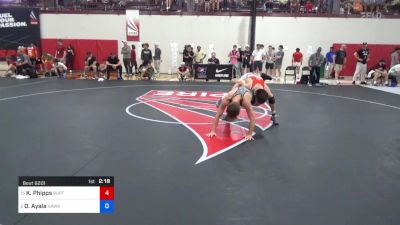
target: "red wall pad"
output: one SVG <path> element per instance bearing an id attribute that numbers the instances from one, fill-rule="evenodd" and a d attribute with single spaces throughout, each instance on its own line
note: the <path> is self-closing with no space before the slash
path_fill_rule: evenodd
<path id="1" fill-rule="evenodd" d="M 370 60 L 368 64 L 368 68 L 372 67 L 373 66 L 378 63 L 380 59 L 385 59 L 388 66 L 389 68 L 391 61 L 390 56 L 393 51 L 396 47 L 400 47 L 400 43 L 399 45 L 395 45 L 373 44 L 368 44 L 370 51 L 371 56 Z M 361 43 L 359 44 L 354 44 L 342 43 L 342 44 L 346 44 L 347 48 L 346 53 L 347 51 L 347 64 L 345 68 L 341 73 L 342 76 L 353 76 L 355 70 L 356 64 L 356 60 L 353 54 L 360 48 L 361 48 Z M 333 45 L 335 49 L 335 51 L 339 50 L 341 44 L 335 43 Z"/>
<path id="2" fill-rule="evenodd" d="M 110 54 L 112 52 L 118 53 L 118 40 L 90 40 L 84 39 L 86 40 L 80 39 L 62 39 L 64 43 L 64 47 L 67 48 L 68 45 L 71 44 L 75 50 L 74 67 L 73 69 L 82 70 L 84 69 L 84 60 L 88 51 L 93 52 L 96 57 L 98 62 L 102 62 L 106 60 L 106 59 Z M 59 39 L 41 39 L 42 47 L 42 52 L 47 52 L 53 55 L 55 54 L 57 41 Z"/>

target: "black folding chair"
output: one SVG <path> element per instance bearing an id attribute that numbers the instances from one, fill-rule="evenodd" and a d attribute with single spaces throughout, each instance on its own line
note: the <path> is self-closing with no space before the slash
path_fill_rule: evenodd
<path id="1" fill-rule="evenodd" d="M 302 84 L 306 84 L 310 81 L 311 77 L 310 68 L 307 66 L 303 66 L 301 70 L 301 76 L 300 83 Z"/>
<path id="2" fill-rule="evenodd" d="M 296 66 L 287 66 L 285 70 L 284 78 L 284 82 L 286 85 L 286 77 L 289 76 L 293 76 L 294 84 L 296 84 Z"/>

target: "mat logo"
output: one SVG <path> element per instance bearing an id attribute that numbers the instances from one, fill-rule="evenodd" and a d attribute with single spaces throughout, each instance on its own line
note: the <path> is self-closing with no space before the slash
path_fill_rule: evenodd
<path id="1" fill-rule="evenodd" d="M 244 142 L 244 137 L 247 132 L 247 128 L 248 123 L 242 123 L 248 119 L 246 111 L 243 108 L 240 114 L 241 120 L 234 123 L 220 122 L 217 128 L 217 137 L 210 138 L 205 135 L 210 131 L 212 122 L 217 109 L 215 103 L 225 94 L 221 92 L 197 91 L 177 91 L 153 90 L 135 99 L 139 102 L 126 107 L 126 113 L 137 118 L 159 123 L 183 125 L 197 137 L 201 144 L 203 149 L 203 155 L 197 160 L 196 164 L 203 162 L 234 148 Z M 144 104 L 172 118 L 175 121 L 164 121 L 147 118 L 135 114 L 133 107 L 139 104 Z M 269 107 L 263 104 L 255 113 L 256 121 L 256 126 L 263 130 L 268 129 L 272 124 L 271 117 L 268 113 Z M 243 125 L 242 127 L 238 122 Z"/>

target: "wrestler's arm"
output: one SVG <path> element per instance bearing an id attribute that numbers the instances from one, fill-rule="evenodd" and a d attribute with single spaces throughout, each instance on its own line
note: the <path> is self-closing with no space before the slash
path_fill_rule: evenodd
<path id="1" fill-rule="evenodd" d="M 253 111 L 253 109 L 251 103 L 251 95 L 245 95 L 243 101 L 242 105 L 245 109 L 247 113 L 249 121 L 249 127 L 248 132 L 245 137 L 246 140 L 254 140 L 253 135 L 253 134 L 255 127 L 255 117 Z"/>
<path id="2" fill-rule="evenodd" d="M 229 99 L 225 96 L 222 100 L 220 105 L 219 106 L 216 114 L 212 123 L 212 127 L 210 133 L 206 134 L 208 137 L 212 137 L 216 136 L 216 128 L 217 128 L 220 117 L 222 116 L 226 108 L 229 103 Z"/>

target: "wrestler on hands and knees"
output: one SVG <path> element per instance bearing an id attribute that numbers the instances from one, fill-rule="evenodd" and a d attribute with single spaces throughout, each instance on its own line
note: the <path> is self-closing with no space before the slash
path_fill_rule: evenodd
<path id="1" fill-rule="evenodd" d="M 275 125 L 279 125 L 277 118 L 277 115 L 275 105 L 275 100 L 274 96 L 272 92 L 266 83 L 265 80 L 270 80 L 272 79 L 269 75 L 265 74 L 261 74 L 261 76 L 257 74 L 253 73 L 246 73 L 237 81 L 234 87 L 237 86 L 242 86 L 252 91 L 253 93 L 252 105 L 255 106 L 262 104 L 257 100 L 259 95 L 263 96 L 265 94 L 264 90 L 268 95 L 268 103 L 270 107 L 272 112 L 272 116 L 273 124 Z"/>
<path id="2" fill-rule="evenodd" d="M 249 121 L 249 128 L 247 133 L 245 137 L 246 140 L 254 140 L 253 136 L 253 132 L 255 127 L 255 118 L 252 107 L 251 102 L 252 97 L 249 91 L 243 87 L 236 87 L 235 90 L 232 90 L 225 96 L 219 101 L 219 105 L 214 119 L 212 125 L 211 131 L 207 135 L 208 137 L 212 137 L 216 136 L 216 130 L 220 118 L 223 114 L 227 107 L 227 113 L 226 120 L 231 121 L 235 120 L 239 114 L 242 106 L 244 107 L 248 115 Z M 239 92 L 239 88 L 241 90 L 241 94 L 233 94 Z"/>

